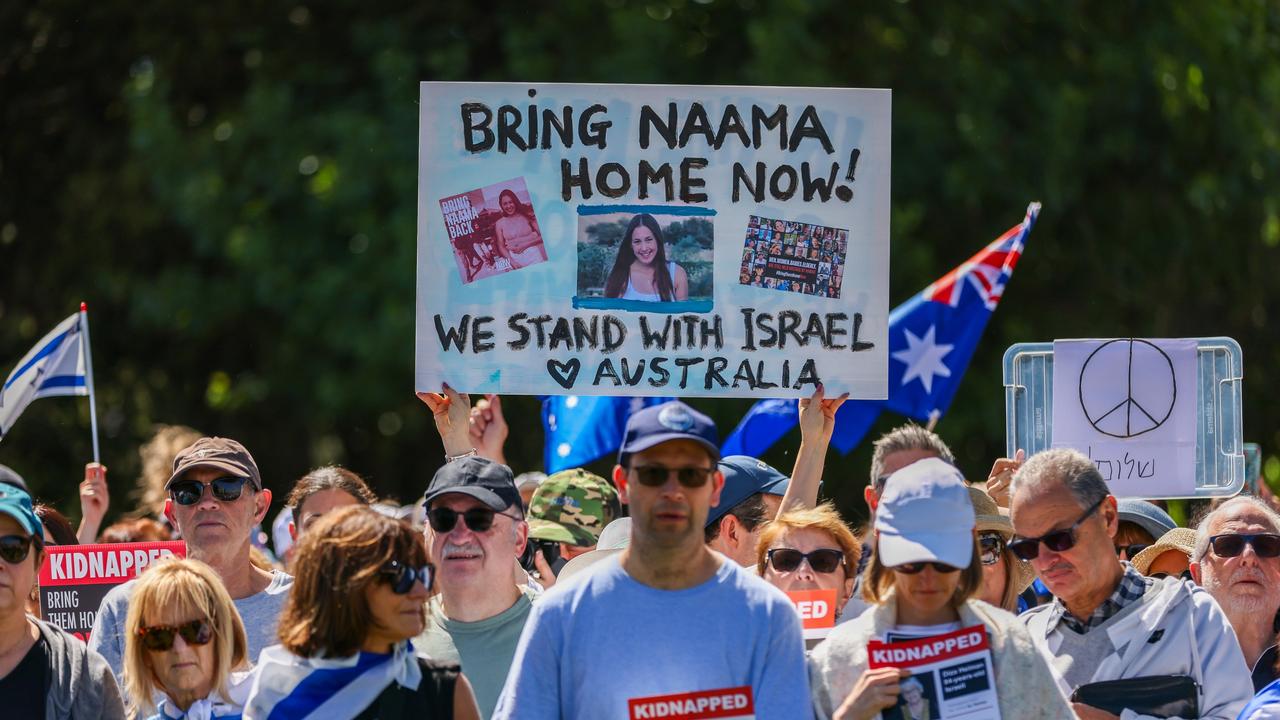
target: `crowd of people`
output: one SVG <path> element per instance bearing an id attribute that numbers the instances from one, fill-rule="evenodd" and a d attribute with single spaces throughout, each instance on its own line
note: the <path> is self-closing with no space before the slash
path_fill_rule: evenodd
<path id="1" fill-rule="evenodd" d="M 936 699 L 909 669 L 873 661 L 869 647 L 978 629 L 985 635 L 1000 718 L 1279 718 L 1280 516 L 1269 499 L 1245 495 L 1214 501 L 1191 527 L 1179 527 L 1158 503 L 1114 497 L 1091 459 L 1069 448 L 996 459 L 987 478 L 970 483 L 940 435 L 909 423 L 876 440 L 865 496 L 871 520 L 855 529 L 821 495 L 822 481 L 849 483 L 845 469 L 824 467 L 839 399 L 817 393 L 799 404 L 801 441 L 789 476 L 751 456 L 720 457 L 718 429 L 707 416 L 676 400 L 632 414 L 609 478 L 580 469 L 515 476 L 501 451 L 509 429 L 497 396 L 476 400 L 446 388 L 419 396 L 432 413 L 447 456 L 416 504 L 383 504 L 357 472 L 321 467 L 297 480 L 276 520 L 273 546 L 262 529 L 274 499 L 248 449 L 238 441 L 165 427 L 145 449 L 138 512 L 103 529 L 109 504 L 106 467 L 86 467 L 78 529 L 55 509 L 34 502 L 20 474 L 0 465 L 0 716 L 18 718 L 495 718 L 564 718 L 727 717 L 855 719 L 940 717 Z M 160 561 L 105 595 L 87 644 L 39 617 L 37 579 L 49 545 L 127 541 L 182 538 L 186 557 Z M 835 626 L 824 639 L 807 641 L 791 592 L 825 591 L 836 597 Z"/>

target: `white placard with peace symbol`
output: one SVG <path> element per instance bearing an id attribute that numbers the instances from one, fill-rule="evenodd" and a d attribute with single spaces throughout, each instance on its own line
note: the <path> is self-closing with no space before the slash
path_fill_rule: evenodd
<path id="1" fill-rule="evenodd" d="M 1123 339 L 1103 340 L 1059 340 L 1054 343 L 1052 446 L 1077 448 L 1092 459 L 1115 496 L 1146 498 L 1195 496 L 1198 390 L 1196 341 L 1192 339 Z"/>

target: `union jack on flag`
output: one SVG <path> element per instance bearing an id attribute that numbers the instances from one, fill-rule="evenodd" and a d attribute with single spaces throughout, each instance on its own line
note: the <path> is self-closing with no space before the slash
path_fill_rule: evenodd
<path id="1" fill-rule="evenodd" d="M 961 296 L 956 285 L 967 278 L 983 300 L 988 310 L 994 311 L 1002 295 L 1005 286 L 1023 251 L 1026 237 L 1031 230 L 1040 211 L 1040 203 L 1031 203 L 1022 222 L 1011 228 L 969 259 L 923 290 L 924 299 L 935 302 L 945 303 L 955 308 Z"/>

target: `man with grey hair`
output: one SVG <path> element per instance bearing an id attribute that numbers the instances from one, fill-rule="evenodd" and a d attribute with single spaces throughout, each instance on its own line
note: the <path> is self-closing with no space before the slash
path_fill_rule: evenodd
<path id="1" fill-rule="evenodd" d="M 1147 579 L 1115 554 L 1113 539 L 1119 523 L 1117 503 L 1091 459 L 1076 450 L 1052 449 L 1034 455 L 1014 474 L 1011 507 L 1015 536 L 1008 549 L 1031 564 L 1056 598 L 1052 603 L 1034 608 L 1021 616 L 1068 697 L 1080 687 L 1111 680 L 1173 675 L 1190 677 L 1197 685 L 1199 718 L 1233 719 L 1253 695 L 1243 655 L 1227 617 L 1208 592 L 1178 578 Z M 1077 702 L 1072 708 L 1082 720 L 1117 717 L 1107 711 Z M 1124 718 L 1146 717 L 1134 706 Z"/>
<path id="2" fill-rule="evenodd" d="M 1252 681 L 1256 693 L 1278 677 L 1276 669 L 1275 618 L 1280 606 L 1280 515 L 1255 497 L 1242 496 L 1228 500 L 1205 516 L 1197 528 L 1197 537 L 1190 568 L 1193 577 L 1219 604 L 1232 624 L 1246 661 L 1252 668 Z"/>
<path id="3" fill-rule="evenodd" d="M 886 433 L 873 443 L 873 453 L 870 466 L 870 482 L 864 491 L 864 499 L 873 515 L 889 475 L 919 460 L 929 458 L 939 458 L 954 466 L 955 460 L 953 452 L 937 434 L 926 428 L 909 422 Z"/>

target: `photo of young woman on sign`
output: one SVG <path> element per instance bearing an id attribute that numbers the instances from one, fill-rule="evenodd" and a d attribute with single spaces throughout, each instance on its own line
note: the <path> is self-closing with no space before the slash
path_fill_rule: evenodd
<path id="1" fill-rule="evenodd" d="M 682 301 L 688 299 L 688 278 L 685 270 L 673 260 L 668 260 L 662 228 L 652 215 L 642 212 L 632 218 L 620 244 L 614 264 L 605 285 L 605 297 L 657 302 L 662 301 Z"/>

